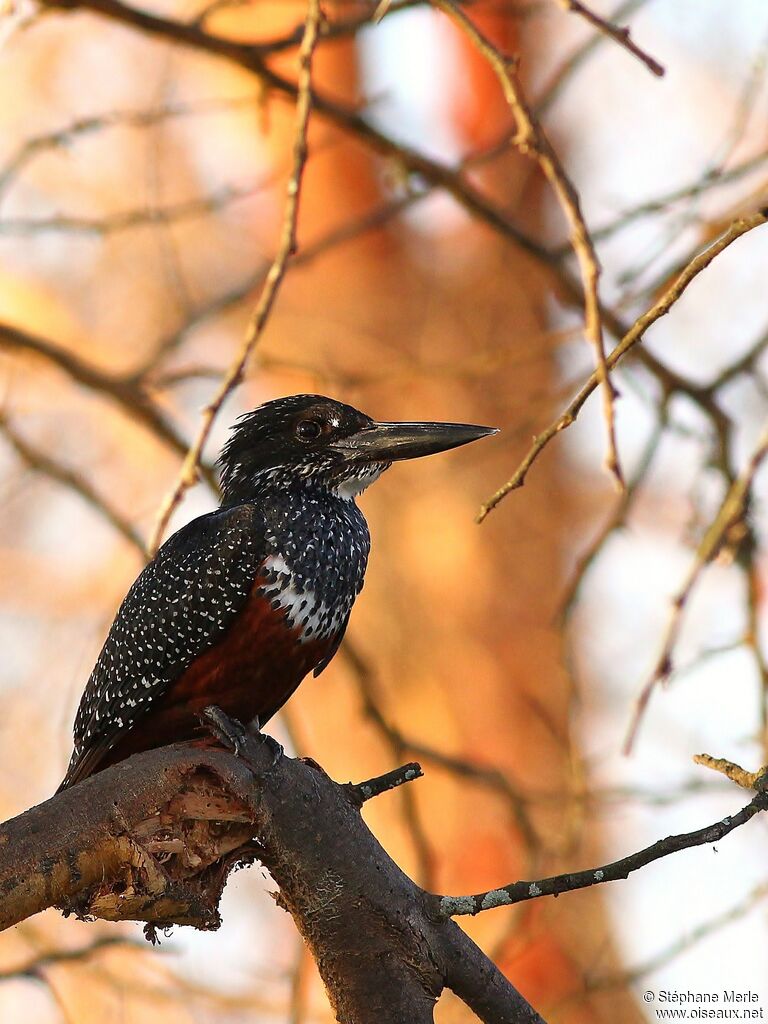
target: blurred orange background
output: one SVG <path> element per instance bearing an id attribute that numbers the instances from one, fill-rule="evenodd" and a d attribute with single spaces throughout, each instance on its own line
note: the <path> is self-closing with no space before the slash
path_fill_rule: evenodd
<path id="1" fill-rule="evenodd" d="M 205 458 L 212 461 L 236 415 L 271 397 L 304 390 L 330 394 L 382 419 L 446 419 L 499 425 L 500 437 L 444 457 L 396 467 L 361 499 L 374 539 L 367 583 L 350 622 L 349 644 L 320 679 L 307 681 L 274 726 L 291 749 L 317 759 L 336 780 L 364 779 L 413 756 L 424 764 L 426 779 L 372 803 L 365 816 L 404 870 L 436 892 L 465 893 L 605 862 L 665 835 L 715 821 L 747 800 L 689 764 L 700 748 L 756 767 L 765 759 L 757 616 L 748 645 L 746 579 L 754 585 L 752 612 L 763 613 L 758 487 L 751 560 L 712 567 L 695 602 L 680 659 L 693 667 L 667 692 L 655 696 L 632 759 L 619 755 L 634 695 L 653 663 L 668 607 L 724 483 L 711 456 L 711 430 L 689 393 L 670 394 L 637 362 L 619 376 L 618 437 L 629 478 L 640 472 L 649 443 L 655 459 L 633 502 L 628 530 L 610 535 L 589 571 L 565 625 L 560 612 L 575 565 L 615 509 L 617 498 L 601 466 L 603 435 L 598 398 L 537 462 L 527 481 L 478 527 L 476 513 L 593 367 L 579 309 L 567 306 L 556 268 L 496 231 L 414 172 L 315 116 L 299 220 L 299 249 L 246 378 L 217 421 Z M 7 817 L 50 795 L 66 768 L 73 711 L 117 606 L 142 564 L 142 550 L 206 402 L 235 354 L 278 239 L 294 129 L 294 109 L 244 69 L 90 13 L 20 7 L 8 10 L 0 59 L 0 319 L 25 335 L 0 330 L 1 811 Z M 611 226 L 600 238 L 604 299 L 628 322 L 648 307 L 675 270 L 722 226 L 765 196 L 767 13 L 757 1 L 727 13 L 713 1 L 627 3 L 634 35 L 668 68 L 663 80 L 557 4 L 476 0 L 469 13 L 504 52 L 520 54 L 524 87 L 575 180 L 590 227 Z M 754 987 L 768 1003 L 762 821 L 746 833 L 620 883 L 482 915 L 464 925 L 550 1022 L 642 1021 L 649 1010 L 635 997 L 647 987 Z M 270 881 L 255 868 L 230 880 L 217 935 L 176 932 L 155 952 L 141 942 L 139 928 L 76 923 L 50 912 L 0 936 L 0 1015 L 4 1021 L 198 1021 L 326 1021 L 332 1018 L 320 983 L 289 920 L 269 899 Z M 513 123 L 495 77 L 458 31 L 428 6 L 404 3 L 356 34 L 320 43 L 313 70 L 317 88 L 365 114 L 386 136 L 454 170 L 545 251 L 568 239 L 563 219 L 537 169 L 510 144 Z M 768 242 L 757 231 L 727 252 L 649 338 L 648 347 L 686 380 L 704 384 L 758 343 L 766 328 L 763 295 Z M 254 1 L 211 4 L 200 24 L 205 31 L 250 42 L 275 40 L 302 24 L 303 3 Z M 767 410 L 759 352 L 716 396 L 730 421 L 733 463 L 739 467 Z M 215 496 L 202 484 L 187 495 L 171 528 L 214 506 Z M 325 5 L 331 24 L 370 15 L 374 4 L 353 0 Z M 151 10 L 186 23 L 202 14 L 195 3 L 167 0 Z M 435 1019 L 458 1024 L 472 1015 L 446 994 Z M 269 60 L 282 75 L 296 78 L 296 47 Z"/>

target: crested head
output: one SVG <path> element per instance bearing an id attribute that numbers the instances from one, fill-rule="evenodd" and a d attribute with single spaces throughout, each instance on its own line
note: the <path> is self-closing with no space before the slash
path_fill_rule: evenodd
<path id="1" fill-rule="evenodd" d="M 304 394 L 272 400 L 239 418 L 219 459 L 224 504 L 248 500 L 268 486 L 313 485 L 350 500 L 375 480 L 393 461 L 420 457 L 454 448 L 496 432 L 493 428 L 462 424 L 422 422 L 376 422 L 355 408 L 324 396 Z"/>
<path id="2" fill-rule="evenodd" d="M 301 394 L 269 401 L 239 418 L 220 455 L 221 483 L 224 503 L 245 499 L 270 481 L 284 487 L 294 482 L 313 482 L 349 497 L 365 488 L 366 483 L 354 490 L 358 475 L 371 482 L 390 464 L 386 461 L 350 459 L 350 452 L 339 443 L 373 426 L 372 419 L 351 406 L 321 395 Z"/>

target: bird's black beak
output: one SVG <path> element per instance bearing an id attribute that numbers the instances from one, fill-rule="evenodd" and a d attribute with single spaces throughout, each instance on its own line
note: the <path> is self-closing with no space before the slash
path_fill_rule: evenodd
<path id="1" fill-rule="evenodd" d="M 452 449 L 498 432 L 497 428 L 465 424 L 422 422 L 375 422 L 370 426 L 334 443 L 335 448 L 344 452 L 349 459 L 361 458 L 371 461 L 389 462 L 426 456 Z"/>

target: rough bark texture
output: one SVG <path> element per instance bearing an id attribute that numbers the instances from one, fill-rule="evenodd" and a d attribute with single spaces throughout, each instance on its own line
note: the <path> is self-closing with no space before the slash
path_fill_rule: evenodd
<path id="1" fill-rule="evenodd" d="M 451 988 L 486 1022 L 534 1022 L 542 1020 L 455 923 L 435 917 L 434 898 L 415 885 L 388 856 L 364 823 L 359 809 L 371 788 L 338 785 L 314 764 L 283 757 L 273 763 L 273 748 L 261 739 L 249 737 L 238 758 L 224 750 L 177 745 L 139 755 L 97 775 L 0 826 L 0 927 L 6 928 L 52 905 L 80 916 L 147 921 L 150 936 L 155 928 L 182 923 L 210 930 L 221 924 L 217 906 L 228 874 L 235 866 L 258 859 L 268 867 L 279 887 L 278 901 L 290 912 L 316 960 L 339 1021 L 357 1024 L 431 1021 L 434 1004 L 445 986 Z"/>

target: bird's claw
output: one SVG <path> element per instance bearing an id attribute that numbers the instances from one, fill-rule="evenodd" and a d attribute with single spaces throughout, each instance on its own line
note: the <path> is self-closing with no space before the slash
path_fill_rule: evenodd
<path id="1" fill-rule="evenodd" d="M 272 760 L 269 769 L 266 771 L 271 771 L 277 764 L 284 755 L 284 747 L 273 737 L 266 734 L 261 734 L 263 740 L 272 752 Z"/>
<path id="2" fill-rule="evenodd" d="M 272 754 L 272 759 L 267 772 L 271 771 L 282 757 L 284 753 L 284 749 L 280 743 L 272 737 L 261 732 L 259 720 L 257 715 L 246 727 L 238 720 L 229 716 L 219 706 L 211 705 L 204 709 L 201 715 L 201 722 L 215 737 L 222 745 L 232 750 L 236 757 L 240 757 L 246 749 L 249 738 L 255 738 L 266 745 Z"/>
<path id="3" fill-rule="evenodd" d="M 247 730 L 239 720 L 230 717 L 216 705 L 210 705 L 203 710 L 201 717 L 204 724 L 221 744 L 231 749 L 238 758 L 246 744 L 248 736 Z"/>
<path id="4" fill-rule="evenodd" d="M 272 761 L 268 770 L 271 771 L 284 754 L 284 748 L 280 743 L 271 736 L 262 732 L 260 720 L 258 714 L 249 722 L 248 731 L 266 745 L 272 751 Z"/>

